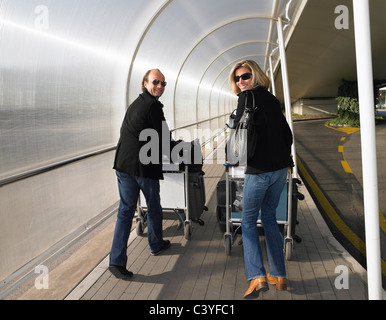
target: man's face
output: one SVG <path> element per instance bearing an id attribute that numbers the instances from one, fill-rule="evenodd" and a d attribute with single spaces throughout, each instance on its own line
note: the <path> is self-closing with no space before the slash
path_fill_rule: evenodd
<path id="1" fill-rule="evenodd" d="M 148 81 L 146 82 L 145 80 L 144 85 L 144 86 L 151 95 L 157 98 L 161 97 L 165 89 L 166 84 L 164 75 L 158 71 L 156 70 L 152 70 L 154 71 L 151 71 L 148 77 Z"/>

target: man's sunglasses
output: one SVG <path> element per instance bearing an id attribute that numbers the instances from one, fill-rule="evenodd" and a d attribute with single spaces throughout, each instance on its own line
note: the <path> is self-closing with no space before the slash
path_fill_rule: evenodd
<path id="1" fill-rule="evenodd" d="M 162 86 L 165 87 L 166 87 L 167 83 L 166 81 L 161 81 L 157 79 L 156 79 L 152 81 L 153 85 L 158 85 L 160 82 Z"/>
<path id="2" fill-rule="evenodd" d="M 236 83 L 240 81 L 240 77 L 243 80 L 247 80 L 251 78 L 252 74 L 250 73 L 245 73 L 239 76 L 234 76 L 234 80 Z"/>

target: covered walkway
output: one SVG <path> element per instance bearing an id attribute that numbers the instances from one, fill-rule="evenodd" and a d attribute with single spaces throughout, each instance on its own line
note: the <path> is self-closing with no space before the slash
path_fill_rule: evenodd
<path id="1" fill-rule="evenodd" d="M 242 246 L 237 243 L 242 237 L 237 237 L 229 257 L 225 253 L 223 234 L 219 229 L 215 212 L 216 206 L 216 186 L 218 181 L 224 178 L 224 167 L 220 164 L 204 164 L 207 202 L 209 210 L 203 214 L 204 226 L 195 225 L 190 240 L 186 240 L 182 230 L 177 230 L 178 221 L 172 216 L 167 216 L 164 220 L 164 237 L 172 242 L 172 247 L 157 257 L 150 256 L 145 229 L 145 237 L 139 237 L 133 229 L 128 246 L 128 269 L 134 272 L 134 277 L 128 281 L 116 279 L 108 270 L 108 253 L 111 243 L 115 219 L 110 219 L 102 231 L 89 240 L 75 252 L 50 271 L 49 290 L 37 290 L 31 280 L 29 286 L 25 284 L 23 290 L 16 291 L 6 299 L 103 300 L 240 300 L 248 286 L 244 271 Z M 294 248 L 291 260 L 287 262 L 288 290 L 280 292 L 271 287 L 269 291 L 260 295 L 257 299 L 272 300 L 367 300 L 366 272 L 340 245 L 333 237 L 320 214 L 306 188 L 302 185 L 299 191 L 305 195 L 305 201 L 298 201 L 298 219 L 299 223 L 296 227 L 296 234 L 303 238 L 301 243 L 294 242 Z M 85 268 L 91 257 L 95 258 L 97 252 L 100 260 L 93 267 Z M 264 235 L 261 240 L 264 249 Z M 103 246 L 105 253 L 100 252 Z"/>
<path id="2" fill-rule="evenodd" d="M 98 299 L 149 300 L 240 300 L 248 287 L 244 269 L 242 246 L 238 244 L 241 236 L 236 239 L 230 256 L 226 256 L 224 247 L 223 234 L 218 227 L 215 213 L 216 205 L 216 196 L 212 187 L 209 204 L 209 211 L 204 213 L 203 219 L 206 223 L 203 227 L 196 225 L 190 240 L 185 240 L 181 231 L 176 231 L 176 221 L 170 220 L 165 221 L 166 237 L 172 241 L 172 247 L 161 256 L 155 257 L 150 255 L 147 244 L 147 238 L 134 238 L 128 249 L 130 262 L 127 267 L 135 273 L 132 281 L 118 280 L 106 270 L 95 282 L 85 280 L 84 285 L 77 286 L 66 298 L 88 300 Z M 304 240 L 300 243 L 294 243 L 294 251 L 291 261 L 287 261 L 288 291 L 278 291 L 271 286 L 269 291 L 260 295 L 257 299 L 270 300 L 363 300 L 367 298 L 367 290 L 362 277 L 366 274 L 333 238 L 304 186 L 299 190 L 306 193 L 306 200 L 299 202 L 297 234 Z M 208 181 L 215 180 L 225 172 L 221 165 L 210 165 L 206 167 Z M 336 289 L 335 282 L 340 283 L 339 276 L 346 270 L 348 289 Z M 262 248 L 265 247 L 263 235 L 261 241 Z M 106 260 L 99 267 L 106 268 Z"/>
<path id="3" fill-rule="evenodd" d="M 208 163 L 205 168 L 207 172 L 209 210 L 202 218 L 207 221 L 204 227 L 196 227 L 190 241 L 186 242 L 176 230 L 173 220 L 165 220 L 165 231 L 174 244 L 165 256 L 149 257 L 143 238 L 133 238 L 128 250 L 135 264 L 131 266 L 136 275 L 131 283 L 114 282 L 105 271 L 105 262 L 97 266 L 108 254 L 113 223 L 110 219 L 119 200 L 112 164 L 120 126 L 127 107 L 140 93 L 143 74 L 150 68 L 160 68 L 165 75 L 168 85 L 162 99 L 165 116 L 176 139 L 188 141 L 199 138 L 203 146 L 210 148 L 235 106 L 237 97 L 229 93 L 228 76 L 233 64 L 244 59 L 254 59 L 271 78 L 272 90 L 285 107 L 288 123 L 292 124 L 291 103 L 304 98 L 329 98 L 336 95 L 335 86 L 343 77 L 355 78 L 353 8 L 351 0 L 244 0 L 191 1 L 181 0 L 115 0 L 86 0 L 50 1 L 43 5 L 40 0 L 2 0 L 0 7 L 0 69 L 1 73 L 0 198 L 0 275 L 2 291 L 24 273 L 33 271 L 39 261 L 56 254 L 56 250 L 81 234 L 88 233 L 84 246 L 56 265 L 44 265 L 49 272 L 51 289 L 15 293 L 18 298 L 29 297 L 89 299 L 127 298 L 157 298 L 168 297 L 209 299 L 241 296 L 246 284 L 243 274 L 241 247 L 235 246 L 231 257 L 225 257 L 222 246 L 223 238 L 215 224 L 215 184 L 224 175 L 222 166 Z M 367 298 L 355 274 L 350 273 L 350 289 L 335 290 L 335 267 L 350 264 L 341 259 L 341 249 L 337 249 L 331 236 L 325 234 L 315 208 L 308 195 L 299 205 L 299 232 L 304 242 L 295 245 L 293 261 L 288 262 L 290 289 L 280 297 L 271 290 L 264 296 L 274 298 Z M 384 0 L 372 0 L 370 7 L 372 17 L 375 77 L 384 78 Z M 95 238 L 88 229 L 99 230 L 100 220 L 105 228 Z M 369 134 L 364 145 L 371 145 L 371 129 L 361 130 Z M 94 280 L 78 285 L 87 274 Z M 371 99 L 367 99 L 370 118 L 373 107 Z M 376 207 L 372 212 L 372 222 L 378 218 Z M 374 158 L 375 152 L 363 152 Z M 151 286 L 152 295 L 145 296 Z M 371 164 L 364 168 L 376 169 Z"/>

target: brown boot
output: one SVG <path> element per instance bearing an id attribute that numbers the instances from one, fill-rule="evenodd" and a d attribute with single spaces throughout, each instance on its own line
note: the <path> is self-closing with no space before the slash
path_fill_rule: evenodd
<path id="1" fill-rule="evenodd" d="M 265 291 L 269 290 L 267 279 L 266 277 L 262 277 L 254 279 L 251 280 L 249 289 L 245 292 L 244 297 L 245 298 L 249 296 L 257 294 L 261 291 Z"/>
<path id="2" fill-rule="evenodd" d="M 268 283 L 276 286 L 276 289 L 282 291 L 287 289 L 286 278 L 284 278 L 270 277 L 270 274 L 267 274 L 268 282 Z"/>

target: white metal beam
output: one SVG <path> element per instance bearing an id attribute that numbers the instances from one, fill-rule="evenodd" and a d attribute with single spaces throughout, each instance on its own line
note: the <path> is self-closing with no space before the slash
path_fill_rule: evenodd
<path id="1" fill-rule="evenodd" d="M 276 96 L 276 91 L 275 86 L 273 69 L 272 56 L 269 56 L 270 75 L 272 88 L 272 94 Z"/>
<path id="2" fill-rule="evenodd" d="M 291 108 L 290 89 L 289 86 L 287 66 L 285 48 L 283 34 L 283 29 L 282 18 L 278 17 L 277 25 L 280 57 L 281 68 L 283 85 L 284 99 L 285 105 L 286 119 L 293 133 L 292 113 Z M 295 165 L 293 169 L 293 176 L 298 178 L 298 173 L 296 159 L 296 152 L 295 141 L 293 138 L 292 150 L 292 154 Z"/>
<path id="3" fill-rule="evenodd" d="M 369 5 L 368 0 L 353 0 L 356 56 L 359 100 L 360 111 L 361 141 L 363 183 L 366 242 L 367 277 L 368 279 L 368 294 L 370 300 L 382 300 L 382 286 L 380 244 L 378 191 L 377 166 L 375 124 L 374 103 L 372 62 Z"/>

